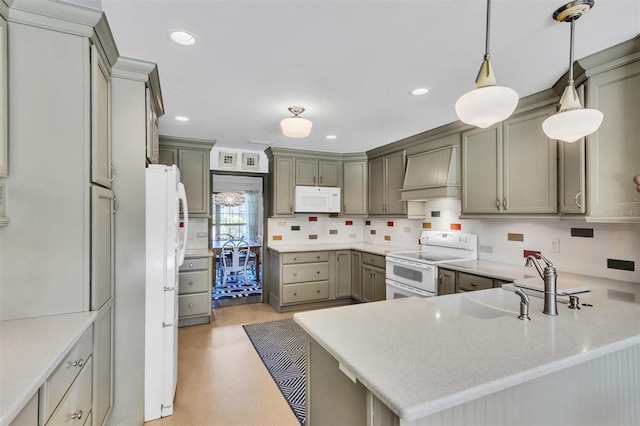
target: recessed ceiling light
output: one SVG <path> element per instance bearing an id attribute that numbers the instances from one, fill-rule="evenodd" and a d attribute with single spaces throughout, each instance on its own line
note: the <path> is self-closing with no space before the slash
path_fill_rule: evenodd
<path id="1" fill-rule="evenodd" d="M 423 88 L 417 88 L 410 91 L 410 94 L 414 96 L 420 96 L 429 93 L 430 89 L 425 87 L 421 87 Z"/>
<path id="2" fill-rule="evenodd" d="M 182 30 L 171 30 L 169 34 L 170 40 L 177 44 L 184 46 L 191 46 L 196 43 L 196 39 L 194 35 L 186 31 Z"/>
<path id="3" fill-rule="evenodd" d="M 174 119 L 178 121 L 186 122 L 189 121 L 189 118 L 185 116 L 175 116 Z"/>
<path id="4" fill-rule="evenodd" d="M 337 138 L 337 136 L 335 135 L 328 135 L 327 134 L 326 139 L 328 139 L 332 140 Z"/>

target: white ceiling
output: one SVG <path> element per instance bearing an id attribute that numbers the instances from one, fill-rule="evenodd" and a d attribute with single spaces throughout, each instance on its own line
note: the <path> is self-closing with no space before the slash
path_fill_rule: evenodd
<path id="1" fill-rule="evenodd" d="M 336 152 L 362 152 L 455 121 L 454 104 L 458 97 L 472 88 L 484 53 L 486 5 L 484 0 L 345 1 L 331 0 L 254 0 L 101 0 L 121 56 L 157 62 L 166 113 L 160 120 L 160 134 L 217 140 L 216 146 L 263 151 L 267 146 L 248 143 L 252 140 L 273 142 L 272 146 Z M 568 70 L 570 24 L 555 22 L 550 15 L 566 0 L 493 0 L 491 23 L 491 59 L 499 84 L 513 88 L 523 97 L 550 87 Z M 580 58 L 640 35 L 640 0 L 596 0 L 594 8 L 576 21 L 575 58 Z M 278 122 L 289 115 L 288 106 L 306 107 L 302 116 L 314 122 L 310 137 L 291 140 L 282 134 Z M 197 35 L 197 45 L 181 48 L 166 37 L 170 29 L 185 29 Z M 427 96 L 413 97 L 407 92 L 422 85 L 432 88 Z M 178 114 L 191 118 L 185 123 L 174 120 Z M 334 141 L 324 139 L 331 133 L 338 136 Z"/>

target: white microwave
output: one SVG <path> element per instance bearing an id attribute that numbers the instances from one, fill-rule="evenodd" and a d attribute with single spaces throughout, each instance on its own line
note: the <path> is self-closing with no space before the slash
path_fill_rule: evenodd
<path id="1" fill-rule="evenodd" d="M 341 202 L 340 187 L 298 186 L 294 187 L 294 212 L 305 213 L 339 213 Z"/>

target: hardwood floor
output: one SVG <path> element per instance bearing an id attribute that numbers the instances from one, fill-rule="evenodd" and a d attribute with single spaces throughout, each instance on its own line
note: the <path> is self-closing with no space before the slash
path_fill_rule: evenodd
<path id="1" fill-rule="evenodd" d="M 144 424 L 151 426 L 203 426 L 262 425 L 295 426 L 299 423 L 253 347 L 241 325 L 290 318 L 293 313 L 277 314 L 268 304 L 256 303 L 214 309 L 212 324 L 179 328 L 179 361 L 178 382 L 173 415 Z"/>

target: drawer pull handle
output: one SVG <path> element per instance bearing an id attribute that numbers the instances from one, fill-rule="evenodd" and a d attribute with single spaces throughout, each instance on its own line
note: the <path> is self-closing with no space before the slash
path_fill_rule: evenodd
<path id="1" fill-rule="evenodd" d="M 188 307 L 189 305 L 189 308 L 191 308 L 193 307 L 193 303 L 189 303 Z"/>
<path id="2" fill-rule="evenodd" d="M 77 367 L 81 368 L 84 366 L 85 362 L 82 358 L 78 360 L 73 362 L 70 362 L 70 365 L 73 367 Z"/>
<path id="3" fill-rule="evenodd" d="M 317 293 L 320 293 L 320 290 L 317 290 Z"/>
<path id="4" fill-rule="evenodd" d="M 297 257 L 294 257 L 293 260 L 296 261 L 297 261 Z"/>
<path id="5" fill-rule="evenodd" d="M 82 409 L 81 411 L 80 409 L 79 411 L 73 414 L 71 418 L 73 420 L 79 419 L 78 420 L 82 419 L 83 413 Z"/>
<path id="6" fill-rule="evenodd" d="M 295 292 L 292 294 L 295 296 L 297 296 L 297 293 Z"/>
<path id="7" fill-rule="evenodd" d="M 191 281 L 193 280 L 189 281 L 189 285 L 193 285 L 193 281 Z"/>
<path id="8" fill-rule="evenodd" d="M 317 271 L 317 274 L 320 274 L 320 271 Z"/>
<path id="9" fill-rule="evenodd" d="M 193 263 L 189 263 L 189 267 L 193 267 Z"/>
<path id="10" fill-rule="evenodd" d="M 297 276 L 297 273 L 292 274 L 295 276 Z"/>
<path id="11" fill-rule="evenodd" d="M 476 287 L 476 283 L 474 282 L 472 282 L 471 285 L 472 287 Z"/>

